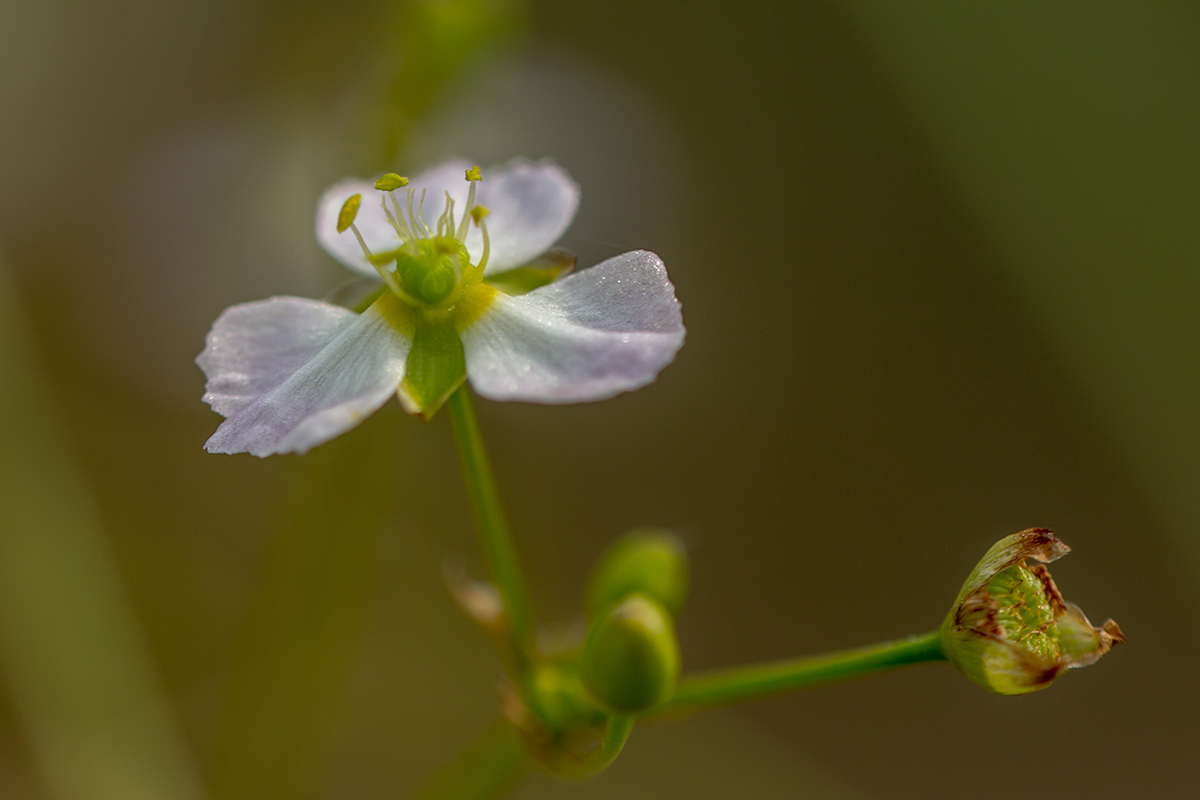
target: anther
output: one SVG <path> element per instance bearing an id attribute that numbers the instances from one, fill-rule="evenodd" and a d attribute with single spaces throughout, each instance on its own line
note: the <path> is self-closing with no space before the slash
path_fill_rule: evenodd
<path id="1" fill-rule="evenodd" d="M 468 226 L 468 219 L 473 217 L 475 204 L 476 192 L 476 185 L 482 180 L 479 167 L 475 166 L 465 171 L 465 177 L 469 184 L 469 189 L 468 196 L 462 219 L 455 233 L 456 238 L 464 242 Z"/>
<path id="2" fill-rule="evenodd" d="M 337 220 L 337 230 L 339 234 L 346 231 L 354 222 L 361 204 L 362 197 L 360 193 L 357 193 L 347 198 L 339 212 Z"/>
<path id="3" fill-rule="evenodd" d="M 339 233 L 343 233 L 348 229 L 352 231 L 368 261 L 383 275 L 380 265 L 376 263 L 377 259 L 367 245 L 363 237 L 355 224 L 355 219 L 361 204 L 362 197 L 359 192 L 347 198 L 339 212 L 337 222 L 337 229 Z M 386 282 L 387 277 L 383 276 Z"/>
<path id="4" fill-rule="evenodd" d="M 409 182 L 408 178 L 399 175 L 395 173 L 387 173 L 375 181 L 374 187 L 378 190 L 390 192 L 402 187 L 406 186 Z"/>

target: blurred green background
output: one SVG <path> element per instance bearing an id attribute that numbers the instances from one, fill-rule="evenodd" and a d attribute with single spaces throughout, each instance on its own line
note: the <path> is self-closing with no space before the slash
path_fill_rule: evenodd
<path id="1" fill-rule="evenodd" d="M 1054 569 L 1061 588 L 1097 622 L 1115 616 L 1131 643 L 1037 696 L 1000 699 L 937 665 L 638 730 L 613 769 L 585 785 L 534 776 L 518 798 L 1000 798 L 1025 789 L 1065 798 L 1181 797 L 1193 791 L 1200 694 L 1193 679 L 1200 605 L 1200 271 L 1200 8 L 1188 2 L 1017 4 L 786 2 L 407 0 L 342 4 L 275 0 L 0 0 L 0 798 L 404 798 L 489 725 L 497 710 L 499 664 L 440 584 L 448 556 L 480 569 L 446 419 L 420 424 L 391 404 L 350 434 L 299 459 L 208 456 L 200 447 L 219 421 L 200 401 L 204 377 L 191 362 L 223 307 L 278 293 L 321 297 L 348 275 L 314 243 L 311 218 L 318 193 L 344 175 L 416 170 L 454 153 L 491 165 L 518 155 L 555 157 L 583 186 L 581 213 L 563 241 L 587 264 L 639 247 L 663 256 L 683 304 L 689 343 L 653 387 L 600 404 L 553 408 L 480 402 L 477 406 L 541 615 L 550 630 L 570 631 L 590 565 L 612 537 L 642 523 L 675 527 L 691 545 L 694 592 L 679 624 L 686 670 L 851 646 L 935 628 L 966 574 L 994 539 L 1031 525 L 1053 527 L 1076 551 Z"/>

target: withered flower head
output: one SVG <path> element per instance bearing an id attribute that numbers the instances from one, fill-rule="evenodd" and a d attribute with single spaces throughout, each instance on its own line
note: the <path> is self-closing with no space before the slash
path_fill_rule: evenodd
<path id="1" fill-rule="evenodd" d="M 1045 565 L 1071 550 L 1048 529 L 1032 528 L 1001 539 L 988 551 L 965 582 L 940 631 L 942 649 L 950 662 L 962 673 L 990 691 L 1005 695 L 1022 694 L 1046 688 L 1063 670 L 1090 665 L 1125 637 L 1111 618 L 1095 629 L 1077 606 L 1064 600 Z"/>

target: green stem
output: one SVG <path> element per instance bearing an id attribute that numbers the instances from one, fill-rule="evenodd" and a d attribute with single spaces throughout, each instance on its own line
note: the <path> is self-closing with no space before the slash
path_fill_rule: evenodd
<path id="1" fill-rule="evenodd" d="M 634 722 L 633 717 L 611 716 L 608 721 L 605 736 L 601 743 L 588 759 L 586 769 L 589 774 L 595 774 L 610 766 L 620 754 L 632 730 Z"/>
<path id="2" fill-rule="evenodd" d="M 719 706 L 823 685 L 873 674 L 908 665 L 944 660 L 936 631 L 927 634 L 828 654 L 711 672 L 683 678 L 673 699 L 651 712 L 653 716 L 679 715 L 710 707 Z"/>
<path id="3" fill-rule="evenodd" d="M 448 765 L 417 797 L 421 800 L 484 800 L 501 797 L 513 789 L 529 770 L 529 762 L 517 732 L 509 722 L 502 720 L 496 723 L 478 742 Z"/>
<path id="4" fill-rule="evenodd" d="M 604 738 L 594 750 L 582 757 L 573 756 L 563 760 L 556 765 L 555 774 L 577 780 L 581 780 L 594 776 L 611 765 L 621 753 L 636 721 L 633 717 L 614 715 L 608 718 Z"/>
<path id="5" fill-rule="evenodd" d="M 503 600 L 517 684 L 523 689 L 527 687 L 534 642 L 534 626 L 529 602 L 516 552 L 503 511 L 466 385 L 464 384 L 454 391 L 447 403 L 458 448 L 463 473 L 480 537 L 481 546 L 493 581 Z"/>

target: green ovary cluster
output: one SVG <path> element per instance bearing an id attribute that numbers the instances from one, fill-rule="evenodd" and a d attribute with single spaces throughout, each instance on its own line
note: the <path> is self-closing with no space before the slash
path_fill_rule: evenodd
<path id="1" fill-rule="evenodd" d="M 437 236 L 430 238 L 421 238 L 408 242 L 396 255 L 396 274 L 403 288 L 412 299 L 431 307 L 447 307 L 453 305 L 461 294 L 465 277 L 471 273 L 470 257 L 465 246 L 455 238 L 447 236 Z"/>
<path id="2" fill-rule="evenodd" d="M 1055 607 L 1044 581 L 1027 566 L 1017 565 L 997 573 L 988 584 L 988 591 L 998 604 L 995 621 L 1002 629 L 1007 639 L 1048 660 L 1057 660 L 1061 653 Z"/>

